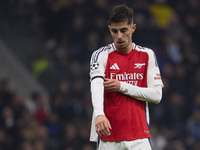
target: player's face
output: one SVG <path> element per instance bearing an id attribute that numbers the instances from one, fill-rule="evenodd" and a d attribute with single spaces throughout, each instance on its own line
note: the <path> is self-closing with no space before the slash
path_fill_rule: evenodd
<path id="1" fill-rule="evenodd" d="M 126 22 L 128 21 L 124 21 L 124 22 L 115 23 L 111 23 L 109 26 L 109 29 L 115 45 L 116 49 L 120 51 L 126 50 L 126 52 L 130 52 L 128 51 L 132 50 L 132 35 L 136 28 L 136 24 L 132 24 L 130 25 Z"/>

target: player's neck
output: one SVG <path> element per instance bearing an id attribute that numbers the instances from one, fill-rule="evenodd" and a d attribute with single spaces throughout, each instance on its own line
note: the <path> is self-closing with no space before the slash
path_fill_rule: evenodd
<path id="1" fill-rule="evenodd" d="M 134 43 L 129 44 L 126 48 L 121 49 L 117 49 L 118 52 L 122 54 L 127 54 L 131 52 L 134 46 Z"/>

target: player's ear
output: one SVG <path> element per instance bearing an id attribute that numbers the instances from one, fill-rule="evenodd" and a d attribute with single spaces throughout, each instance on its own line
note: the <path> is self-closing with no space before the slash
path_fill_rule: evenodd
<path id="1" fill-rule="evenodd" d="M 136 24 L 134 24 L 132 25 L 133 33 L 136 29 Z"/>
<path id="2" fill-rule="evenodd" d="M 110 33 L 111 31 L 110 25 L 109 24 L 108 26 Z"/>

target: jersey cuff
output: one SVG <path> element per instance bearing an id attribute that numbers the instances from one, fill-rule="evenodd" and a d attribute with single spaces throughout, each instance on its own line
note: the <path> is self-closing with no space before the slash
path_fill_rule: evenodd
<path id="1" fill-rule="evenodd" d="M 104 112 L 100 111 L 98 112 L 94 112 L 94 114 L 95 118 L 100 115 L 104 115 L 105 116 Z"/>
<path id="2" fill-rule="evenodd" d="M 102 76 L 95 76 L 91 78 L 91 81 L 96 78 L 102 78 L 104 81 L 104 77 Z"/>

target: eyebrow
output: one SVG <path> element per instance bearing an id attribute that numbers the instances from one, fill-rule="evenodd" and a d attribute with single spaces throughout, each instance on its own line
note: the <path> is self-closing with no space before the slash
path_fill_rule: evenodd
<path id="1" fill-rule="evenodd" d="M 129 28 L 126 27 L 124 27 L 119 30 L 127 30 Z"/>
<path id="2" fill-rule="evenodd" d="M 117 30 L 117 31 L 120 30 L 120 31 L 123 30 L 127 30 L 129 28 L 126 27 L 124 27 L 119 29 L 113 28 L 111 28 L 112 31 Z"/>

